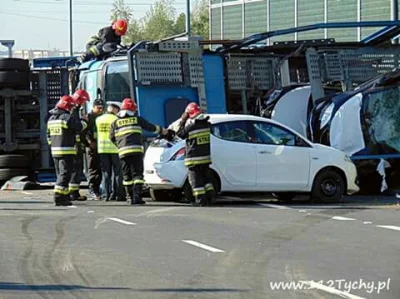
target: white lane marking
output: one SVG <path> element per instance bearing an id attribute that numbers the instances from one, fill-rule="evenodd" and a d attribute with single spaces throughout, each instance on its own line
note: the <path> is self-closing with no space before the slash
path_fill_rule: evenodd
<path id="1" fill-rule="evenodd" d="M 363 224 L 372 224 L 372 222 L 368 221 L 364 221 Z"/>
<path id="2" fill-rule="evenodd" d="M 333 216 L 335 217 L 330 218 L 334 220 L 347 221 L 352 221 L 356 220 L 356 219 L 344 217 L 338 216 Z"/>
<path id="3" fill-rule="evenodd" d="M 186 243 L 203 249 L 216 253 L 225 252 L 225 251 L 209 246 L 192 240 L 181 240 Z"/>
<path id="4" fill-rule="evenodd" d="M 299 212 L 304 213 L 308 212 L 305 210 L 299 210 Z"/>
<path id="5" fill-rule="evenodd" d="M 33 195 L 33 193 L 29 192 L 21 191 L 21 193 L 28 195 Z"/>
<path id="6" fill-rule="evenodd" d="M 73 205 L 69 206 L 66 207 L 70 208 L 77 208 L 77 206 Z"/>
<path id="7" fill-rule="evenodd" d="M 89 211 L 86 213 L 96 213 L 93 211 Z"/>
<path id="8" fill-rule="evenodd" d="M 292 208 L 285 206 L 281 205 L 269 204 L 259 203 L 258 205 L 270 208 L 279 209 L 292 209 Z"/>
<path id="9" fill-rule="evenodd" d="M 166 207 L 168 208 L 164 208 L 156 209 L 152 210 L 138 214 L 137 217 L 139 217 L 143 216 L 149 218 L 160 216 L 162 213 L 167 212 L 173 210 L 179 209 L 179 207 Z"/>
<path id="10" fill-rule="evenodd" d="M 136 223 L 130 222 L 117 218 L 110 217 L 112 218 L 105 218 L 108 220 L 114 221 L 120 223 L 128 225 L 137 225 Z"/>
<path id="11" fill-rule="evenodd" d="M 400 231 L 400 227 L 398 226 L 382 225 L 377 225 L 377 227 L 388 229 L 393 230 Z"/>
<path id="12" fill-rule="evenodd" d="M 303 281 L 301 282 L 309 286 L 310 286 L 311 289 L 318 289 L 325 292 L 337 295 L 343 298 L 352 299 L 366 299 L 366 298 L 353 295 L 347 292 L 341 291 L 331 287 L 325 286 L 327 285 L 320 284 L 310 281 Z"/>

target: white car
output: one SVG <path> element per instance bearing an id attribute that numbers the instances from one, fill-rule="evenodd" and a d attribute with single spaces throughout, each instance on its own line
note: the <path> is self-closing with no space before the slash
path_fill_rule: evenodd
<path id="1" fill-rule="evenodd" d="M 211 145 L 213 184 L 218 193 L 229 192 L 264 192 L 273 193 L 280 200 L 291 200 L 299 193 L 311 193 L 311 197 L 317 200 L 329 202 L 339 200 L 345 194 L 353 194 L 359 191 L 356 168 L 354 164 L 346 154 L 333 148 L 318 144 L 314 144 L 307 140 L 298 133 L 275 121 L 260 117 L 248 115 L 220 114 L 209 114 L 212 126 Z M 184 164 L 185 150 L 185 141 L 178 138 L 171 142 L 161 139 L 155 139 L 146 150 L 144 161 L 144 177 L 153 200 L 176 200 L 172 197 L 182 195 L 182 191 L 187 199 L 191 199 L 192 195 L 187 176 L 187 170 Z"/>

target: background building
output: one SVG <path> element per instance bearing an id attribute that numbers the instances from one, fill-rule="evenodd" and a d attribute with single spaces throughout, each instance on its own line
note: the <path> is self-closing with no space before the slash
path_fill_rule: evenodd
<path id="1" fill-rule="evenodd" d="M 395 0 L 210 0 L 210 31 L 211 39 L 239 39 L 255 33 L 288 28 L 326 22 L 367 21 L 392 20 L 393 18 Z M 356 28 L 352 29 L 334 29 L 313 31 L 287 35 L 274 38 L 272 41 L 289 40 L 297 40 L 327 38 L 334 38 L 338 41 L 357 41 L 377 30 L 378 28 Z"/>

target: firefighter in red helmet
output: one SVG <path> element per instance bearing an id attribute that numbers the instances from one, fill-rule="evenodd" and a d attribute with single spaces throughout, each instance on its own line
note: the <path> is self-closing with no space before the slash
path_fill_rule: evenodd
<path id="1" fill-rule="evenodd" d="M 176 135 L 183 139 L 186 139 L 186 151 L 185 164 L 188 169 L 188 176 L 189 180 L 195 200 L 194 205 L 203 206 L 208 205 L 211 201 L 214 194 L 214 190 L 211 179 L 211 175 L 209 165 L 213 162 L 211 161 L 210 138 L 210 126 L 209 117 L 203 114 L 198 104 L 194 103 L 187 104 L 187 106 L 181 118 Z"/>
<path id="2" fill-rule="evenodd" d="M 76 134 L 82 130 L 82 124 L 79 118 L 78 112 L 75 107 L 76 105 L 74 98 L 67 96 L 63 96 L 56 105 L 55 108 L 49 111 L 49 118 L 47 122 L 47 132 L 48 142 L 51 148 L 51 154 L 53 158 L 57 176 L 57 180 L 54 190 L 54 198 L 56 206 L 67 206 L 72 205 L 69 195 L 69 184 L 74 166 L 74 160 L 76 153 Z"/>
<path id="3" fill-rule="evenodd" d="M 122 168 L 123 178 L 123 183 L 126 193 L 128 201 L 133 205 L 136 204 L 145 204 L 142 198 L 142 188 L 144 183 L 143 176 L 143 156 L 144 152 L 143 143 L 143 130 L 158 133 L 165 133 L 168 131 L 159 126 L 150 123 L 136 114 L 137 110 L 137 105 L 132 99 L 127 98 L 122 101 L 121 111 L 117 114 L 118 118 L 112 123 L 110 133 L 110 140 L 117 146 Z"/>
<path id="4" fill-rule="evenodd" d="M 109 43 L 119 45 L 121 44 L 121 37 L 125 35 L 128 29 L 128 24 L 127 20 L 123 19 L 119 19 L 114 21 L 111 25 L 100 29 L 98 33 L 90 38 L 87 43 L 86 48 L 86 53 L 82 55 L 79 59 L 81 63 L 96 58 L 102 58 L 104 55 L 103 46 Z"/>
<path id="5" fill-rule="evenodd" d="M 82 130 L 76 134 L 76 154 L 74 158 L 74 166 L 69 184 L 70 200 L 73 201 L 83 201 L 87 200 L 87 197 L 80 194 L 80 184 L 84 176 L 83 171 L 83 154 L 85 150 L 85 146 L 88 146 L 84 132 L 87 129 L 88 125 L 87 121 L 81 118 Z M 87 103 L 90 99 L 90 96 L 86 91 L 82 89 L 78 89 L 72 96 L 75 102 L 77 111 Z"/>

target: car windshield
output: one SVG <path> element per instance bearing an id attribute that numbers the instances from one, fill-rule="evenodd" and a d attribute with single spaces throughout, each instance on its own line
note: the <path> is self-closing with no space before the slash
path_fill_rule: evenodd
<path id="1" fill-rule="evenodd" d="M 108 63 L 107 68 L 105 80 L 105 95 L 106 101 L 120 101 L 126 97 L 130 97 L 129 76 L 129 70 L 128 65 L 126 60 L 121 61 L 115 61 Z"/>
<path id="2" fill-rule="evenodd" d="M 394 152 L 392 151 L 400 152 L 400 123 L 399 119 L 400 111 L 400 87 L 398 86 L 372 92 L 365 95 L 364 108 L 364 126 L 366 138 L 370 147 L 380 151 L 388 152 Z"/>

